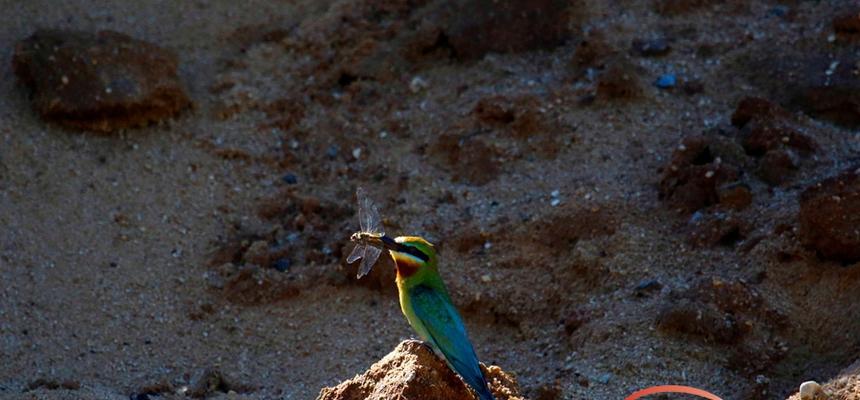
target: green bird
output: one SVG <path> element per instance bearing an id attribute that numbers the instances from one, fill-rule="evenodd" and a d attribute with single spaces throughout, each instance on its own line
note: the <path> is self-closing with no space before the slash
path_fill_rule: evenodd
<path id="1" fill-rule="evenodd" d="M 458 374 L 478 395 L 481 400 L 495 400 L 480 367 L 479 362 L 460 316 L 452 302 L 444 283 L 439 275 L 437 255 L 433 245 L 421 237 L 411 236 L 404 236 L 392 238 L 383 234 L 376 237 L 379 243 L 388 250 L 396 265 L 396 280 L 402 312 L 411 326 L 425 342 L 444 356 L 450 368 Z"/>

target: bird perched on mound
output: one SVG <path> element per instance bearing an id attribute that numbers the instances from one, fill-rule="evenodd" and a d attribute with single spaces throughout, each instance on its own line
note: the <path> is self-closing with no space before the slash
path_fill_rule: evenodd
<path id="1" fill-rule="evenodd" d="M 438 353 L 442 354 L 450 368 L 454 371 L 477 393 L 480 400 L 495 400 L 480 367 L 479 362 L 460 316 L 453 304 L 438 271 L 438 259 L 433 245 L 421 237 L 413 236 L 404 236 L 392 238 L 383 234 L 372 239 L 389 251 L 396 264 L 396 282 L 398 287 L 401 309 L 407 320 L 416 333 Z"/>

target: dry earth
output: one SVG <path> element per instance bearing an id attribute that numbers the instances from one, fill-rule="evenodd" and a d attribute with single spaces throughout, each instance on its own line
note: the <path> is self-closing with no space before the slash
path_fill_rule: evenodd
<path id="1" fill-rule="evenodd" d="M 860 214 L 860 96 L 857 7 L 852 2 L 667 0 L 637 1 L 463 1 L 450 8 L 440 1 L 258 1 L 66 1 L 2 1 L 4 20 L 0 35 L 0 179 L 0 397 L 17 399 L 206 397 L 307 399 L 364 371 L 412 334 L 399 312 L 391 265 L 381 264 L 362 282 L 343 261 L 356 222 L 353 192 L 361 184 L 380 202 L 389 234 L 422 234 L 441 248 L 442 274 L 464 316 L 481 360 L 514 375 L 524 397 L 544 399 L 619 399 L 644 386 L 671 383 L 702 387 L 729 399 L 783 399 L 806 380 L 827 381 L 860 357 L 860 233 L 855 222 Z M 16 45 L 39 29 L 114 30 L 174 52 L 192 108 L 149 127 L 96 135 L 43 120 L 11 64 Z"/>

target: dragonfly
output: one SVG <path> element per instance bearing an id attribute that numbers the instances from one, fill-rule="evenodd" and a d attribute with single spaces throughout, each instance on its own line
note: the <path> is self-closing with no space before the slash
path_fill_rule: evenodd
<path id="1" fill-rule="evenodd" d="M 382 251 L 379 247 L 383 247 L 383 238 L 386 238 L 377 206 L 373 202 L 367 193 L 361 186 L 356 189 L 356 195 L 358 203 L 358 211 L 360 227 L 360 231 L 352 234 L 350 240 L 357 244 L 346 260 L 349 265 L 359 259 L 362 260 L 356 277 L 359 279 L 368 274 L 378 259 Z"/>

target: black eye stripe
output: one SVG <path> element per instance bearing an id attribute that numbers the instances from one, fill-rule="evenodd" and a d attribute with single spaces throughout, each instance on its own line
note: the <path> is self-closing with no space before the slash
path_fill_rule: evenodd
<path id="1" fill-rule="evenodd" d="M 409 254 L 425 262 L 429 261 L 429 256 L 416 247 L 400 243 L 397 242 L 393 239 L 386 235 L 381 236 L 381 240 L 387 244 L 387 246 L 394 247 L 396 251 Z"/>
<path id="2" fill-rule="evenodd" d="M 412 246 L 406 245 L 402 246 L 405 248 L 405 252 L 418 258 L 425 262 L 429 260 L 429 258 L 427 255 L 417 248 Z"/>

